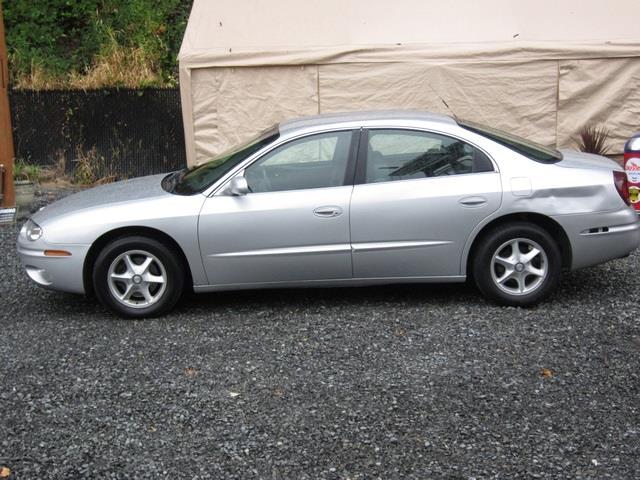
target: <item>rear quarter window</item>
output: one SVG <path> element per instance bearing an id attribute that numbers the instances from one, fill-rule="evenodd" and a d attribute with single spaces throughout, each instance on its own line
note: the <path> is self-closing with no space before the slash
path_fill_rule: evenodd
<path id="1" fill-rule="evenodd" d="M 506 132 L 469 121 L 458 120 L 458 125 L 465 129 L 490 139 L 532 160 L 543 163 L 555 163 L 561 161 L 563 157 L 561 152 L 557 150 Z"/>

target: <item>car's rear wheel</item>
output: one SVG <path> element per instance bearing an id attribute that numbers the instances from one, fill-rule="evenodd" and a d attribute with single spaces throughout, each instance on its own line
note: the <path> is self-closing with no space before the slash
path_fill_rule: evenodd
<path id="1" fill-rule="evenodd" d="M 517 223 L 498 227 L 485 235 L 475 253 L 472 271 L 477 286 L 486 297 L 496 302 L 507 305 L 522 306 L 532 305 L 542 300 L 549 295 L 558 283 L 561 273 L 561 255 L 559 247 L 548 232 L 534 224 L 524 223 Z"/>
<path id="2" fill-rule="evenodd" d="M 132 318 L 154 317 L 165 313 L 175 306 L 182 293 L 184 285 L 184 270 L 180 261 L 167 246 L 156 240 L 140 236 L 118 238 L 107 245 L 101 252 L 96 261 L 93 273 L 94 288 L 98 299 L 108 308 L 123 317 Z"/>

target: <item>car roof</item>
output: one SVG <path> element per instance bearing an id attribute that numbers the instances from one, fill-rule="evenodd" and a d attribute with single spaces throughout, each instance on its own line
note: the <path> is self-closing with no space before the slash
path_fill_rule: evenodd
<path id="1" fill-rule="evenodd" d="M 359 123 L 365 124 L 371 122 L 391 120 L 425 121 L 435 123 L 452 124 L 456 124 L 455 120 L 451 117 L 446 115 L 417 110 L 380 110 L 376 111 L 367 111 L 345 112 L 310 116 L 298 118 L 281 122 L 278 126 L 281 133 L 298 130 L 335 124 L 338 125 L 342 124 Z"/>

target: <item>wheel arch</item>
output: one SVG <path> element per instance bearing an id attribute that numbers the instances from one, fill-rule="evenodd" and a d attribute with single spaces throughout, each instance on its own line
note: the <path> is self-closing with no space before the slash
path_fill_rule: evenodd
<path id="1" fill-rule="evenodd" d="M 86 294 L 92 296 L 94 293 L 92 274 L 95 263 L 100 253 L 107 244 L 119 238 L 136 235 L 148 237 L 161 242 L 173 251 L 177 252 L 184 268 L 186 284 L 184 288 L 192 288 L 193 284 L 191 269 L 185 253 L 178 243 L 169 235 L 155 228 L 139 226 L 127 226 L 108 231 L 96 239 L 92 244 L 85 258 L 83 266 L 83 285 Z"/>
<path id="2" fill-rule="evenodd" d="M 500 226 L 516 222 L 525 222 L 533 224 L 543 229 L 549 233 L 556 242 L 560 250 L 562 261 L 562 269 L 566 271 L 570 269 L 572 264 L 572 250 L 570 241 L 566 232 L 562 226 L 552 218 L 542 214 L 530 212 L 520 212 L 505 215 L 494 219 L 482 227 L 480 231 L 475 235 L 467 254 L 464 265 L 466 269 L 466 275 L 473 275 L 471 267 L 475 252 L 485 236 L 492 230 Z"/>

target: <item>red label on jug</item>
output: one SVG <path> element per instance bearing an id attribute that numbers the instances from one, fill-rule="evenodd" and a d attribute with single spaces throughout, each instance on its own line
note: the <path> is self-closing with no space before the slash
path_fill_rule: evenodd
<path id="1" fill-rule="evenodd" d="M 625 169 L 629 186 L 629 197 L 631 203 L 636 210 L 640 210 L 640 157 L 632 157 L 625 160 Z"/>

